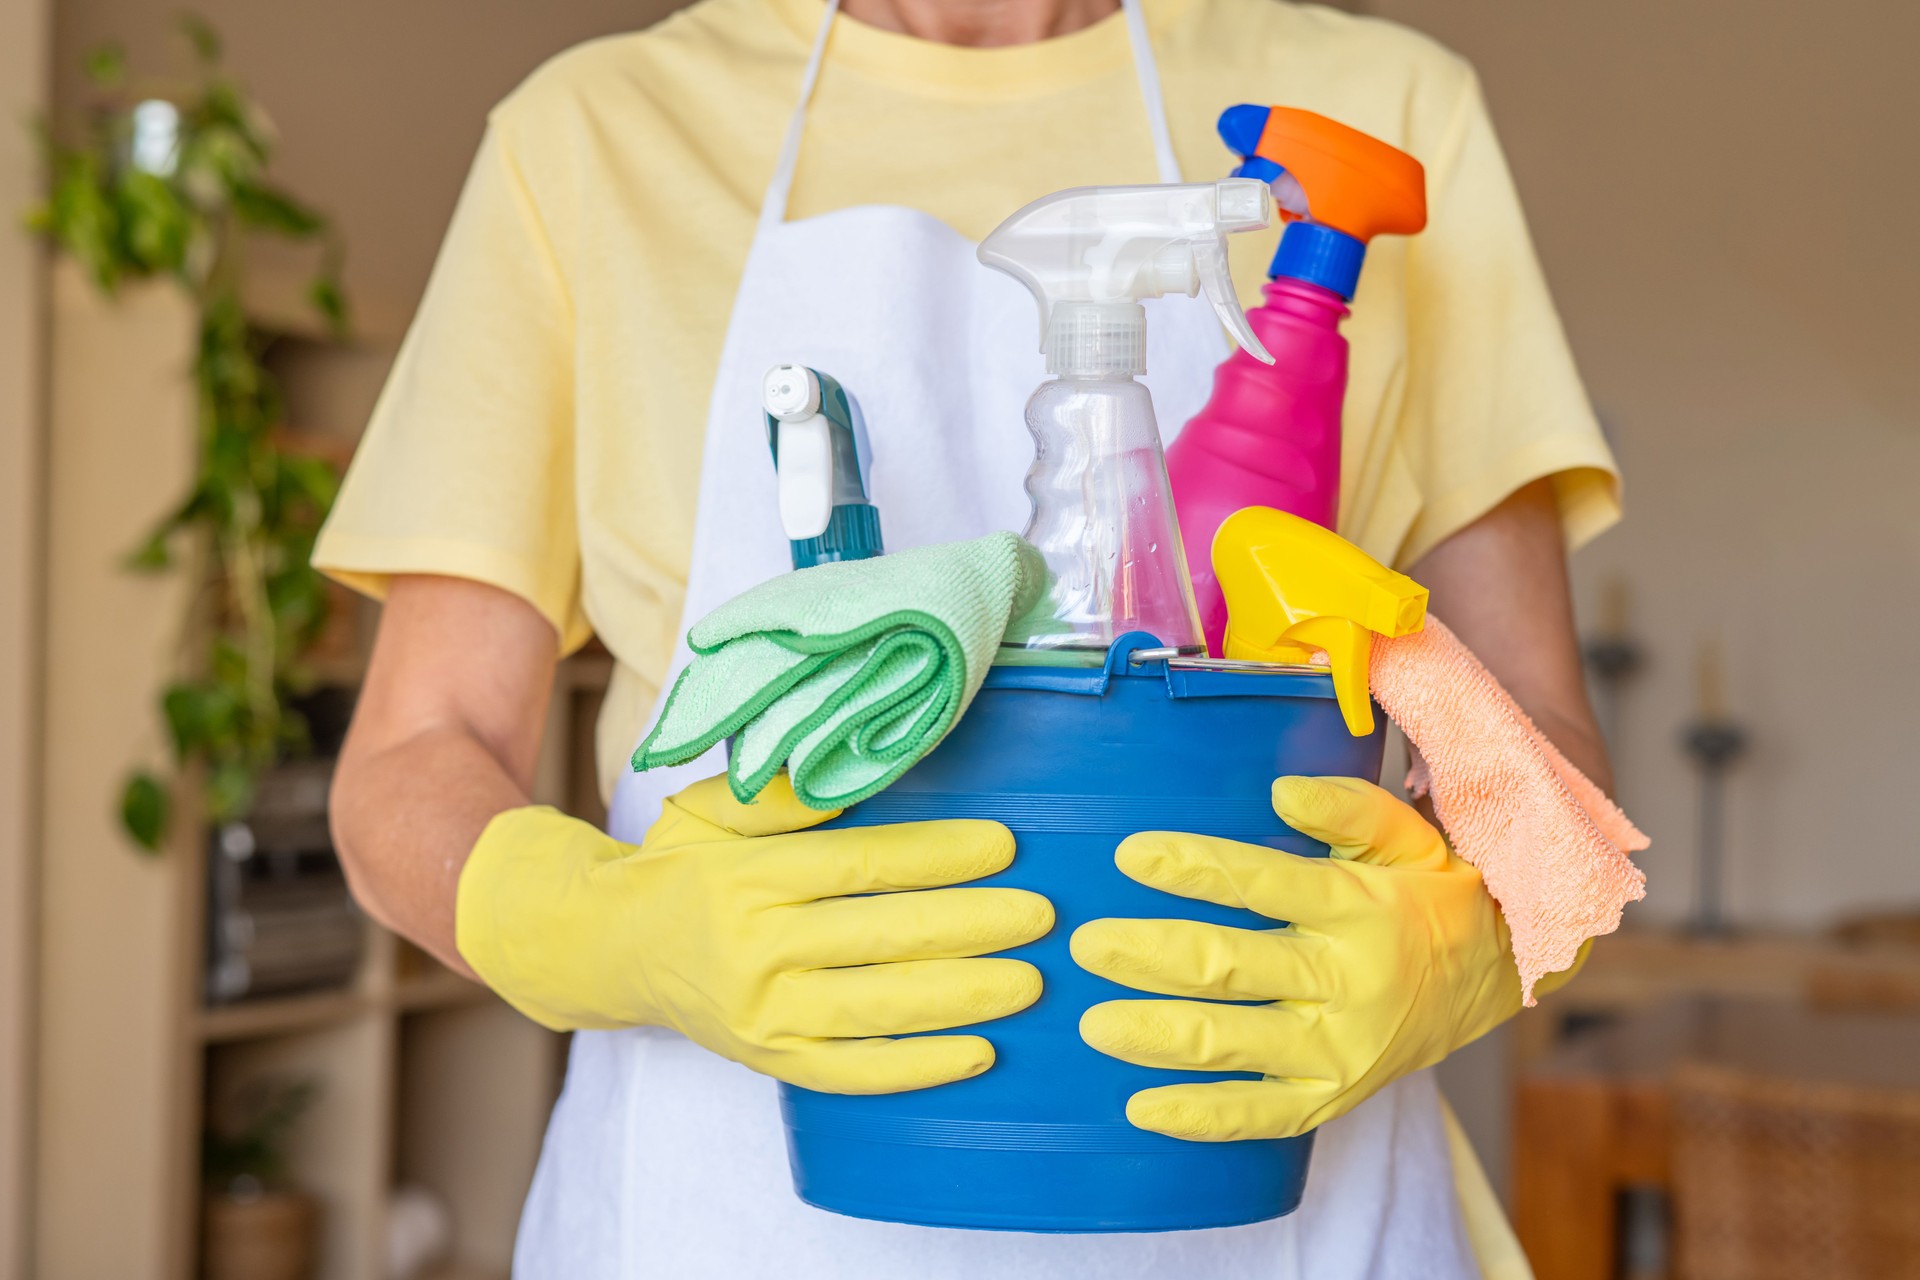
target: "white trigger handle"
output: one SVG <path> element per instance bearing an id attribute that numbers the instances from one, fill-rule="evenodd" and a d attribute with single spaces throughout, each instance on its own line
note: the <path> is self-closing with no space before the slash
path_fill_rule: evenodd
<path id="1" fill-rule="evenodd" d="M 1222 323 L 1242 349 L 1265 364 L 1272 365 L 1276 362 L 1251 328 L 1245 314 L 1238 304 L 1229 271 L 1225 239 L 1221 238 L 1192 245 L 1192 254 L 1197 276 L 1208 300 Z"/>

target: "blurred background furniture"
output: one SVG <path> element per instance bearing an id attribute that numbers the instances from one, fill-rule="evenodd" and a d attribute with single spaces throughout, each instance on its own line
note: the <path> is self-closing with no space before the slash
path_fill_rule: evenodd
<path id="1" fill-rule="evenodd" d="M 287 1181 L 318 1201 L 318 1280 L 372 1280 L 386 1274 L 389 1199 L 398 1184 L 431 1189 L 452 1220 L 451 1256 L 434 1277 L 505 1277 L 517 1219 L 564 1063 L 564 1041 L 343 906 L 313 789 L 324 786 L 324 761 L 289 772 L 291 820 L 262 809 L 252 830 L 211 832 L 190 813 L 178 813 L 169 846 L 150 858 L 131 847 L 111 811 L 119 777 L 161 740 L 151 701 L 177 651 L 182 578 L 130 576 L 121 561 L 186 476 L 196 415 L 189 371 L 194 321 L 174 290 L 132 286 L 108 304 L 65 262 L 53 272 L 46 641 L 51 654 L 39 735 L 43 858 L 40 869 L 35 1275 L 182 1280 L 200 1269 L 201 1134 L 208 1117 L 262 1078 L 311 1081 L 312 1104 L 287 1138 Z M 284 326 L 275 335 L 270 362 L 287 392 L 288 433 L 344 458 L 389 362 L 396 334 L 373 333 L 356 346 L 334 347 Z M 591 652 L 563 668 L 536 790 L 539 799 L 596 815 L 590 731 L 610 664 Z M 292 894 L 296 926 L 324 933 L 333 968 L 279 969 L 282 990 L 260 995 L 234 974 L 263 956 L 225 945 L 285 914 Z M 230 858 L 250 841 L 298 858 L 301 885 L 238 893 L 228 866 L 209 881 L 209 857 Z M 325 682 L 348 691 L 358 682 L 372 611 L 345 597 L 339 636 L 320 662 Z M 215 925 L 235 932 L 212 952 L 226 961 L 224 1003 L 208 1003 L 209 932 Z"/>
<path id="2" fill-rule="evenodd" d="M 1515 1226 L 1541 1280 L 1633 1280 L 1798 1277 L 1887 1277 L 1920 1275 L 1920 1010 L 1820 1007 L 1802 999 L 1706 998 L 1664 1002 L 1578 1033 L 1523 1067 L 1518 1082 L 1514 1185 Z M 1643 1243 L 1646 1227 L 1622 1222 L 1622 1205 L 1645 1204 L 1647 1191 L 1664 1193 L 1673 1230 L 1651 1250 Z"/>
<path id="3" fill-rule="evenodd" d="M 1857 1007 L 1920 1011 L 1920 942 L 1904 942 L 1906 915 L 1840 922 L 1830 931 L 1802 932 L 1751 930 L 1713 938 L 1698 937 L 1679 927 L 1668 929 L 1635 927 L 1630 914 L 1626 928 L 1597 942 L 1587 965 L 1571 984 L 1513 1022 L 1512 1062 L 1519 1071 L 1581 1028 L 1678 999 L 1694 997 L 1799 1001 L 1830 1008 Z"/>
<path id="4" fill-rule="evenodd" d="M 1674 1189 L 1678 1206 L 1674 1270 L 1688 1280 L 1784 1280 L 1812 1275 L 1839 1280 L 1883 1280 L 1920 1275 L 1920 1085 L 1897 1089 L 1785 1079 L 1695 1064 L 1682 1064 L 1671 1082 Z"/>

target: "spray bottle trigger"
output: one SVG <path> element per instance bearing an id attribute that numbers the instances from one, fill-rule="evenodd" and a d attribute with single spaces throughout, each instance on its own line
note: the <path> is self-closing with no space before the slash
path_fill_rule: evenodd
<path id="1" fill-rule="evenodd" d="M 803 420 L 778 423 L 777 498 L 782 527 L 790 542 L 819 537 L 825 532 L 832 517 L 834 486 L 834 462 L 829 420 L 818 412 Z"/>
<path id="2" fill-rule="evenodd" d="M 1226 245 L 1223 238 L 1192 245 L 1192 256 L 1197 276 L 1209 302 L 1222 323 L 1242 349 L 1265 364 L 1272 365 L 1275 361 L 1254 332 L 1237 300 L 1228 268 Z"/>
<path id="3" fill-rule="evenodd" d="M 1319 616 L 1297 623 L 1285 632 L 1282 640 L 1326 654 L 1339 708 L 1348 731 L 1353 737 L 1364 737 L 1372 733 L 1374 726 L 1369 680 L 1373 633 L 1352 620 L 1331 616 Z"/>

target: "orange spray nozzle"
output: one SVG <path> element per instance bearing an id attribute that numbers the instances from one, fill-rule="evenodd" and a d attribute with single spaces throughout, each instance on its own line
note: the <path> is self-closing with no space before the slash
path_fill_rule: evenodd
<path id="1" fill-rule="evenodd" d="M 1381 234 L 1413 234 L 1425 228 L 1427 217 L 1424 168 L 1416 158 L 1376 138 L 1314 112 L 1288 107 L 1236 106 L 1221 116 L 1220 133 L 1229 146 L 1246 161 L 1263 160 L 1291 174 L 1306 194 L 1310 220 L 1366 242 Z M 1247 165 L 1244 176 L 1274 176 L 1253 171 L 1266 166 Z"/>

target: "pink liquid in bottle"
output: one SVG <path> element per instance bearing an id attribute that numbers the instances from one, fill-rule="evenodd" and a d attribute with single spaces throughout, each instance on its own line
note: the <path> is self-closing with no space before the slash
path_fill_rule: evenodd
<path id="1" fill-rule="evenodd" d="M 1250 324 L 1275 361 L 1271 367 L 1238 350 L 1218 367 L 1212 397 L 1167 450 L 1167 466 L 1201 624 L 1210 653 L 1220 656 L 1227 618 L 1224 599 L 1212 570 L 1211 549 L 1214 535 L 1227 516 L 1250 505 L 1278 508 L 1332 529 L 1336 522 L 1341 460 L 1341 419 L 1348 372 L 1348 344 L 1338 327 L 1350 311 L 1338 293 L 1304 281 L 1282 277 L 1264 285 L 1265 304 L 1247 312 Z"/>

